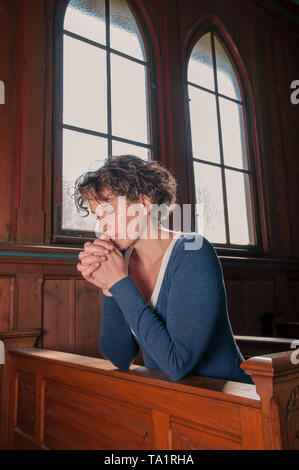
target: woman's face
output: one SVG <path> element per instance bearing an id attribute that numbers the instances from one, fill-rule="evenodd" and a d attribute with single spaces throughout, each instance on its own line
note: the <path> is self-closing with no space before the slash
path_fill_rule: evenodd
<path id="1" fill-rule="evenodd" d="M 149 222 L 149 217 L 145 205 L 141 202 L 144 198 L 140 197 L 138 201 L 133 202 L 129 200 L 124 196 L 116 196 L 110 193 L 108 201 L 98 201 L 92 197 L 87 199 L 91 210 L 97 217 L 97 221 L 95 231 L 97 238 L 104 232 L 112 239 L 119 249 L 124 249 L 131 245 L 138 238 L 143 234 L 143 238 L 147 236 L 147 225 Z"/>

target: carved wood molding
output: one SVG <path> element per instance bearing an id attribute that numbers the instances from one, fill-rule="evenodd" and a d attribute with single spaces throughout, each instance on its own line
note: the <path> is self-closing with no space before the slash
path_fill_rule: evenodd
<path id="1" fill-rule="evenodd" d="M 284 352 L 253 357 L 244 362 L 241 366 L 252 378 L 256 385 L 256 389 L 261 399 L 264 428 L 264 438 L 268 449 L 292 449 L 299 448 L 299 396 L 298 373 L 299 368 L 298 364 L 294 364 L 291 359 L 293 351 Z"/>
<path id="2" fill-rule="evenodd" d="M 21 329 L 17 330 L 0 331 L 0 340 L 4 343 L 5 351 L 5 363 L 0 366 L 0 450 L 7 450 L 10 437 L 10 433 L 9 424 L 11 420 L 11 415 L 12 407 L 11 398 L 15 384 L 13 366 L 13 362 L 9 352 L 12 349 L 26 347 L 34 347 L 38 340 L 41 334 L 41 329 Z"/>

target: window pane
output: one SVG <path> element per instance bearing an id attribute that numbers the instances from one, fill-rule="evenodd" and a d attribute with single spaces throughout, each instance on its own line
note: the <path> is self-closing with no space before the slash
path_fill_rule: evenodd
<path id="1" fill-rule="evenodd" d="M 224 163 L 230 166 L 243 169 L 247 169 L 247 161 L 245 141 L 243 121 L 243 106 L 223 98 L 219 98 L 220 106 L 220 110 L 223 146 L 224 158 Z"/>
<path id="2" fill-rule="evenodd" d="M 216 106 L 216 99 L 214 95 L 191 86 L 189 86 L 190 110 L 190 116 L 192 140 L 193 156 L 205 160 L 217 163 L 220 163 L 219 140 Z"/>
<path id="3" fill-rule="evenodd" d="M 196 202 L 199 204 L 203 204 L 203 227 L 199 227 L 198 231 L 204 235 L 211 243 L 226 243 L 225 225 L 223 199 L 221 172 L 219 168 L 194 161 L 194 171 L 196 195 Z"/>
<path id="4" fill-rule="evenodd" d="M 146 61 L 146 55 L 144 50 L 143 43 L 138 26 L 132 12 L 127 3 L 126 0 L 110 0 L 110 42 L 111 48 L 132 56 L 141 60 Z"/>
<path id="5" fill-rule="evenodd" d="M 216 61 L 217 71 L 218 89 L 219 93 L 224 95 L 241 101 L 242 99 L 238 82 L 235 72 L 229 57 L 222 46 L 218 40 L 216 36 L 214 36 L 215 40 L 215 45 Z"/>
<path id="6" fill-rule="evenodd" d="M 252 216 L 252 210 L 250 200 L 249 175 L 230 170 L 225 170 L 226 186 L 228 205 L 229 225 L 230 239 L 231 243 L 245 245 L 254 244 Z"/>
<path id="7" fill-rule="evenodd" d="M 105 45 L 106 43 L 105 11 L 105 0 L 71 0 L 66 11 L 64 23 L 64 29 L 77 34 L 86 38 Z"/>
<path id="8" fill-rule="evenodd" d="M 142 147 L 136 146 L 123 142 L 117 141 L 113 141 L 112 144 L 112 154 L 115 155 L 122 155 L 129 154 L 137 156 L 147 161 L 148 160 L 150 159 L 150 149 L 149 149 Z"/>
<path id="9" fill-rule="evenodd" d="M 130 60 L 121 57 L 111 53 L 111 71 L 112 117 L 112 133 L 116 136 L 148 144 L 147 100 L 146 85 L 146 67 Z"/>
<path id="10" fill-rule="evenodd" d="M 94 230 L 95 221 L 95 217 L 82 217 L 86 212 L 78 212 L 73 198 L 71 197 L 74 191 L 74 184 L 76 179 L 84 173 L 90 170 L 94 170 L 101 167 L 107 157 L 107 140 L 105 139 L 85 134 L 64 129 L 63 134 L 63 198 L 62 229 L 85 230 Z"/>
<path id="11" fill-rule="evenodd" d="M 201 38 L 196 44 L 193 49 L 189 60 L 188 69 L 188 81 L 198 85 L 202 86 L 211 90 L 215 91 L 213 64 L 211 45 L 211 35 L 212 34 L 208 33 Z"/>
<path id="12" fill-rule="evenodd" d="M 64 35 L 64 87 L 63 94 L 64 98 L 63 111 L 63 120 L 65 124 L 102 132 L 107 132 L 107 94 L 106 71 L 106 52 L 98 48 L 80 41 Z"/>

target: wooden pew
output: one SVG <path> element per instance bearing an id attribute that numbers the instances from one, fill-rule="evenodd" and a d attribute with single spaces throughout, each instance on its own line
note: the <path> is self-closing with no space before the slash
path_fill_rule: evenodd
<path id="1" fill-rule="evenodd" d="M 296 322 L 276 321 L 273 326 L 274 330 L 275 336 L 289 337 L 297 339 L 299 339 L 299 322 Z"/>
<path id="2" fill-rule="evenodd" d="M 289 351 L 294 343 L 295 340 L 291 338 L 265 337 L 251 336 L 241 336 L 235 335 L 234 337 L 239 348 L 243 355 L 245 359 L 255 356 L 277 353 L 278 352 Z M 299 346 L 299 342 L 297 341 L 298 346 Z"/>
<path id="3" fill-rule="evenodd" d="M 299 449 L 299 364 L 295 361 L 299 354 L 296 350 L 250 358 L 242 364 L 242 368 L 251 375 L 256 385 L 243 384 L 205 377 L 189 376 L 178 382 L 172 382 L 160 371 L 134 365 L 127 371 L 116 370 L 109 361 L 73 354 L 31 347 L 16 347 L 8 349 L 9 367 L 6 377 L 11 387 L 8 415 L 6 449 L 102 449 L 106 450 L 137 449 L 157 450 L 224 449 Z"/>
<path id="4" fill-rule="evenodd" d="M 238 335 L 234 335 L 237 344 L 245 359 L 255 356 L 269 354 L 286 351 L 290 350 L 295 339 L 286 338 L 270 337 L 250 336 Z M 134 364 L 144 365 L 141 349 L 138 354 L 134 361 Z M 297 342 L 297 343 L 299 347 L 299 343 Z"/>

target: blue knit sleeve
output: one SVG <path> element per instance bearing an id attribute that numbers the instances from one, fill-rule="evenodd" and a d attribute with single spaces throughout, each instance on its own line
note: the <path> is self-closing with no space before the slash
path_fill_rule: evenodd
<path id="1" fill-rule="evenodd" d="M 99 341 L 100 350 L 104 357 L 110 361 L 120 369 L 129 369 L 129 368 L 139 351 L 139 346 L 133 336 L 130 328 L 122 312 L 112 296 L 106 296 L 102 291 L 102 317 Z"/>
<path id="2" fill-rule="evenodd" d="M 192 371 L 204 353 L 210 341 L 225 300 L 225 291 L 222 270 L 219 259 L 213 246 L 204 236 L 201 249 L 189 250 L 183 250 L 182 254 L 172 271 L 168 295 L 166 322 L 152 310 L 143 297 L 130 277 L 128 276 L 115 283 L 109 290 L 122 311 L 127 322 L 134 332 L 141 347 L 145 349 L 164 373 L 173 381 L 179 380 Z"/>

